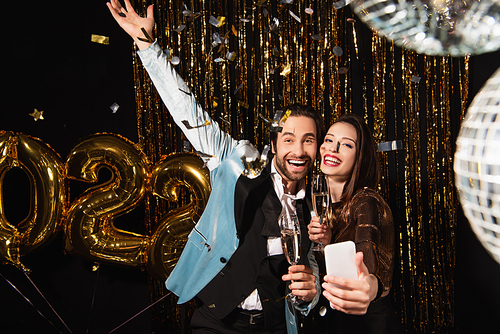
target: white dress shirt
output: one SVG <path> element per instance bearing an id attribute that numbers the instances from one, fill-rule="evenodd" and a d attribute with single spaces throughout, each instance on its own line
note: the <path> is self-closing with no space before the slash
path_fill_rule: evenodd
<path id="1" fill-rule="evenodd" d="M 273 181 L 273 186 L 278 198 L 279 198 L 282 205 L 282 210 L 279 216 L 286 214 L 296 214 L 296 210 L 295 201 L 305 198 L 306 193 L 304 180 L 299 180 L 297 194 L 294 195 L 285 193 L 285 188 L 282 177 L 277 171 L 274 163 L 274 159 L 273 157 L 270 176 Z M 262 310 L 262 304 L 256 288 L 243 302 L 237 306 L 246 310 Z M 267 255 L 270 256 L 283 254 L 283 251 L 280 237 L 268 237 L 267 244 Z"/>

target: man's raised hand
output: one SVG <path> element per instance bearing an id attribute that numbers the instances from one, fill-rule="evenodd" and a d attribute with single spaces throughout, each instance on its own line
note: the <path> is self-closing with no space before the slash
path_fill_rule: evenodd
<path id="1" fill-rule="evenodd" d="M 148 6 L 146 17 L 141 17 L 136 13 L 129 0 L 124 0 L 125 9 L 118 0 L 111 0 L 106 4 L 113 17 L 124 31 L 132 37 L 140 50 L 148 48 L 153 42 L 153 35 L 152 33 L 154 25 L 153 5 Z"/>

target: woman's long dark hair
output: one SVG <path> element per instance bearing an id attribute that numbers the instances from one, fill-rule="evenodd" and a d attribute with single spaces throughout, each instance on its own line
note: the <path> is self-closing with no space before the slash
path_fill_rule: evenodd
<path id="1" fill-rule="evenodd" d="M 380 163 L 377 154 L 375 143 L 372 134 L 370 130 L 362 118 L 355 114 L 344 114 L 334 123 L 344 123 L 352 125 L 355 128 L 357 136 L 356 145 L 356 157 L 354 166 L 350 176 L 344 187 L 341 199 L 345 204 L 349 203 L 352 198 L 358 190 L 367 187 L 374 189 L 377 185 L 380 179 Z"/>

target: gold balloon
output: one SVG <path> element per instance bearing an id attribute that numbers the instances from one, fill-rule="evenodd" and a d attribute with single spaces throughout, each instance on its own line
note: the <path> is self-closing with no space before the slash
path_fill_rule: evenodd
<path id="1" fill-rule="evenodd" d="M 15 136 L 10 132 L 1 131 L 0 134 L 0 257 L 10 262 L 19 267 L 20 266 L 19 255 L 20 235 L 16 227 L 10 224 L 7 220 L 4 213 L 3 191 L 2 187 L 5 174 L 12 166 L 16 150 L 15 143 Z"/>
<path id="2" fill-rule="evenodd" d="M 181 189 L 185 187 L 189 192 L 191 201 L 179 208 L 171 211 L 159 221 L 153 233 L 149 250 L 149 259 L 146 268 L 150 275 L 160 280 L 165 280 L 168 276 L 177 262 L 187 240 L 188 235 L 201 216 L 208 200 L 211 190 L 209 173 L 207 169 L 203 167 L 203 162 L 197 155 L 186 153 L 177 153 L 168 156 L 157 163 L 152 172 L 151 185 L 153 194 L 170 201 L 178 201 Z"/>
<path id="3" fill-rule="evenodd" d="M 3 204 L 3 191 L 0 191 L 0 255 L 17 266 L 23 267 L 19 260 L 19 255 L 31 252 L 49 243 L 61 228 L 61 222 L 66 206 L 66 186 L 64 174 L 64 166 L 59 155 L 46 144 L 37 139 L 21 134 L 16 134 L 12 132 L 0 131 L 0 188 L 7 171 L 14 167 L 21 168 L 28 176 L 31 186 L 31 203 L 29 215 L 16 226 L 10 225 L 5 216 Z"/>
<path id="4" fill-rule="evenodd" d="M 68 211 L 65 227 L 65 248 L 68 252 L 82 256 L 96 262 L 116 264 L 131 267 L 142 267 L 147 261 L 148 236 L 117 229 L 113 223 L 114 219 L 132 210 L 143 200 L 147 187 L 149 172 L 147 158 L 132 142 L 122 136 L 106 133 L 93 135 L 81 141 L 73 148 L 66 161 L 67 178 L 89 182 L 98 182 L 98 173 L 101 168 L 108 168 L 112 174 L 111 179 L 103 184 L 91 187 L 74 201 Z"/>

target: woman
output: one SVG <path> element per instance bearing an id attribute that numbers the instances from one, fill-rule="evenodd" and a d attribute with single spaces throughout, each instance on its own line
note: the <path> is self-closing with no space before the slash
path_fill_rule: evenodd
<path id="1" fill-rule="evenodd" d="M 328 312 L 328 325 L 327 332 L 342 333 L 396 333 L 396 324 L 394 312 L 389 294 L 392 283 L 394 246 L 394 229 L 393 218 L 389 207 L 382 197 L 374 191 L 380 177 L 380 167 L 372 134 L 361 117 L 353 114 L 347 114 L 342 116 L 330 127 L 320 148 L 321 162 L 321 170 L 328 178 L 332 202 L 332 217 L 327 224 L 319 224 L 319 217 L 313 217 L 308 227 L 310 239 L 316 242 L 322 241 L 324 245 L 350 240 L 355 242 L 357 252 L 355 261 L 358 268 L 358 280 L 352 280 L 326 275 L 323 294 L 334 310 Z M 333 286 L 327 283 L 335 283 L 343 288 Z"/>

